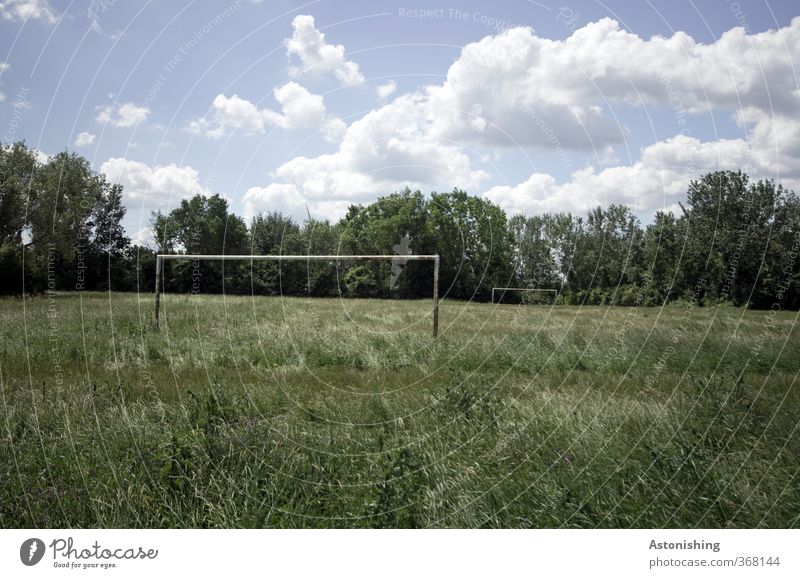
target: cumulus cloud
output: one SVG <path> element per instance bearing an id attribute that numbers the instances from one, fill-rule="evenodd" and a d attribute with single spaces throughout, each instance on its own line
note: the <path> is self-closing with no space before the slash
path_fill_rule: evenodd
<path id="1" fill-rule="evenodd" d="M 775 178 L 791 186 L 800 179 L 800 121 L 796 120 L 800 102 L 793 66 L 800 40 L 800 18 L 795 18 L 788 27 L 750 35 L 740 27 L 728 31 L 712 44 L 700 44 L 684 33 L 644 40 L 620 29 L 616 22 L 606 19 L 586 26 L 561 43 L 539 39 L 530 31 L 518 32 L 517 47 L 521 54 L 525 45 L 536 54 L 523 57 L 520 66 L 535 62 L 530 77 L 547 74 L 553 79 L 549 87 L 542 88 L 538 83 L 530 91 L 547 106 L 563 104 L 583 112 L 599 98 L 631 105 L 639 103 L 672 108 L 679 126 L 691 127 L 691 115 L 711 110 L 729 111 L 734 121 L 747 132 L 748 138 L 700 142 L 685 127 L 682 134 L 642 149 L 639 161 L 627 166 L 608 167 L 598 172 L 590 168 L 574 172 L 568 182 L 557 184 L 551 176 L 537 173 L 515 186 L 497 186 L 486 192 L 486 196 L 512 212 L 534 213 L 561 210 L 582 211 L 594 205 L 623 202 L 643 212 L 672 207 L 683 198 L 690 179 L 712 170 L 741 168 L 757 178 Z M 475 64 L 493 50 L 510 57 L 513 52 L 506 46 L 514 34 L 506 33 L 504 43 L 496 37 L 466 48 L 459 59 L 467 68 L 453 67 L 443 88 L 434 90 L 432 99 L 453 106 L 465 106 L 475 94 L 463 100 L 472 88 L 457 90 L 466 74 L 475 73 Z M 491 140 L 491 135 L 457 125 L 466 119 L 458 110 L 438 125 L 439 134 L 470 141 Z M 490 122 L 512 127 L 514 111 L 505 111 L 502 104 L 483 108 Z M 585 124 L 585 144 L 608 152 L 608 140 Z M 549 123 L 552 139 L 571 144 L 571 128 L 563 123 Z M 515 102 L 525 102 L 524 79 L 512 76 L 512 86 L 499 90 L 506 95 L 516 94 Z"/>
<path id="2" fill-rule="evenodd" d="M 786 27 L 750 35 L 742 28 L 731 29 L 711 44 L 699 43 L 683 32 L 644 39 L 621 29 L 618 23 L 607 18 L 584 26 L 563 41 L 538 37 L 531 28 L 513 28 L 465 46 L 441 83 L 399 97 L 350 124 L 336 152 L 311 158 L 299 156 L 277 168 L 278 183 L 249 190 L 244 199 L 252 209 L 284 199 L 286 204 L 360 202 L 406 185 L 421 188 L 479 187 L 489 176 L 473 167 L 466 147 L 475 147 L 478 153 L 516 147 L 594 151 L 600 167 L 575 170 L 568 182 L 558 183 L 551 175 L 536 173 L 520 184 L 490 188 L 485 195 L 513 212 L 580 211 L 597 204 L 624 202 L 643 212 L 671 206 L 684 195 L 689 179 L 711 170 L 742 167 L 757 177 L 774 177 L 790 183 L 800 177 L 800 95 L 794 70 L 800 44 L 800 17 Z M 638 161 L 620 167 L 612 146 L 627 139 L 628 131 L 610 112 L 613 107 L 652 106 L 674 111 L 679 127 L 676 136 L 643 148 Z M 704 142 L 690 135 L 692 116 L 712 110 L 729 114 L 749 137 Z M 338 68 L 321 62 L 344 62 L 343 49 L 328 59 L 310 56 L 301 62 L 330 71 Z M 312 18 L 295 19 L 295 38 L 300 30 L 315 31 Z M 311 46 L 325 46 L 323 37 L 311 35 Z M 305 54 L 298 45 L 289 54 Z"/>
<path id="3" fill-rule="evenodd" d="M 128 206 L 138 209 L 168 209 L 175 206 L 180 200 L 197 195 L 209 196 L 213 194 L 200 183 L 198 172 L 190 166 L 180 167 L 174 164 L 152 167 L 144 163 L 123 158 L 111 158 L 100 167 L 100 171 L 106 175 L 109 181 L 123 185 L 123 196 Z"/>
<path id="4" fill-rule="evenodd" d="M 131 102 L 100 107 L 95 108 L 97 113 L 96 119 L 98 122 L 110 124 L 115 127 L 131 127 L 139 124 L 145 121 L 150 113 L 150 108 L 139 106 Z"/>
<path id="5" fill-rule="evenodd" d="M 265 120 L 264 116 L 257 106 L 235 94 L 230 98 L 220 93 L 214 100 L 212 104 L 212 119 L 201 118 L 190 122 L 189 130 L 197 134 L 203 134 L 210 138 L 221 138 L 227 131 L 240 130 L 246 133 L 263 133 L 265 129 Z"/>
<path id="6" fill-rule="evenodd" d="M 386 83 L 377 86 L 376 89 L 377 94 L 380 100 L 385 100 L 398 89 L 395 80 L 391 80 Z"/>
<path id="7" fill-rule="evenodd" d="M 4 19 L 16 22 L 41 19 L 49 23 L 54 23 L 57 19 L 54 11 L 47 0 L 3 0 L 0 4 L 0 16 Z"/>
<path id="8" fill-rule="evenodd" d="M 550 174 L 534 173 L 525 181 L 513 186 L 494 186 L 483 195 L 512 214 L 518 213 L 531 214 L 568 211 L 580 213 L 598 205 L 625 204 L 642 213 L 673 207 L 684 198 L 690 180 L 705 172 L 726 169 L 736 170 L 741 168 L 746 170 L 750 167 L 751 155 L 748 145 L 743 139 L 726 139 L 704 143 L 694 138 L 680 135 L 642 148 L 640 160 L 632 164 L 606 168 L 598 172 L 594 167 L 588 167 L 574 172 L 568 182 L 558 184 Z"/>
<path id="9" fill-rule="evenodd" d="M 315 218 L 335 220 L 344 216 L 350 204 L 348 201 L 340 200 L 310 199 L 301 194 L 295 185 L 274 183 L 264 187 L 252 187 L 247 190 L 243 199 L 244 207 L 244 217 L 247 223 L 258 213 L 273 210 L 278 210 L 285 214 L 289 215 L 301 222 L 306 219 L 309 213 Z"/>
<path id="10" fill-rule="evenodd" d="M 626 132 L 607 111 L 609 104 L 657 104 L 680 108 L 686 113 L 696 113 L 719 107 L 734 112 L 746 106 L 780 115 L 795 113 L 800 103 L 794 67 L 800 35 L 800 18 L 795 18 L 788 27 L 749 35 L 742 27 L 727 31 L 714 44 L 700 44 L 681 31 L 667 38 L 658 35 L 647 40 L 621 29 L 617 22 L 607 18 L 586 25 L 564 40 L 551 40 L 537 36 L 531 28 L 515 28 L 466 46 L 449 70 L 444 84 L 429 88 L 431 113 L 435 132 L 443 138 L 495 146 L 538 145 L 546 148 L 553 147 L 553 135 L 564 148 L 598 148 L 625 139 Z"/>
<path id="11" fill-rule="evenodd" d="M 263 134 L 269 126 L 276 126 L 287 130 L 300 129 L 320 129 L 327 141 L 336 141 L 347 127 L 342 120 L 327 113 L 322 96 L 310 93 L 306 88 L 292 81 L 274 89 L 274 97 L 281 107 L 281 113 L 268 109 L 259 109 L 257 105 L 236 95 L 230 97 L 220 94 L 213 100 L 211 118 L 194 120 L 189 125 L 190 131 L 212 138 L 218 138 L 231 131 L 236 130 L 251 134 Z"/>
<path id="12" fill-rule="evenodd" d="M 327 209 L 326 216 L 337 217 L 342 215 L 349 203 L 369 200 L 381 192 L 389 192 L 405 186 L 422 188 L 437 183 L 447 188 L 456 183 L 463 187 L 477 187 L 489 177 L 486 172 L 472 169 L 469 157 L 459 147 L 430 138 L 428 131 L 429 123 L 422 103 L 424 96 L 420 94 L 401 95 L 390 104 L 369 113 L 348 127 L 337 151 L 312 158 L 298 156 L 279 167 L 275 174 L 285 182 L 249 190 L 243 200 L 253 211 L 269 209 L 268 201 L 274 201 L 282 195 L 288 205 L 308 202 L 317 206 L 324 203 Z"/>
<path id="13" fill-rule="evenodd" d="M 151 227 L 147 226 L 141 228 L 135 233 L 131 237 L 132 244 L 156 250 L 157 246 L 154 233 Z"/>
<path id="14" fill-rule="evenodd" d="M 77 136 L 73 144 L 77 147 L 82 147 L 89 146 L 94 143 L 95 135 L 87 132 L 80 132 Z"/>
<path id="15" fill-rule="evenodd" d="M 4 72 L 10 69 L 10 65 L 9 63 L 4 61 L 0 61 L 0 73 Z"/>
<path id="16" fill-rule="evenodd" d="M 298 15 L 292 21 L 293 35 L 286 40 L 287 53 L 290 59 L 294 57 L 299 61 L 299 65 L 292 65 L 289 72 L 294 76 L 300 76 L 307 75 L 321 77 L 331 74 L 343 85 L 349 85 L 361 83 L 365 80 L 357 64 L 345 58 L 345 48 L 341 45 L 330 45 L 325 40 L 325 34 L 316 29 L 314 17 L 310 15 Z"/>
<path id="17" fill-rule="evenodd" d="M 38 149 L 36 149 L 33 151 L 37 161 L 38 162 L 42 164 L 46 164 L 50 159 L 50 156 L 42 151 Z"/>

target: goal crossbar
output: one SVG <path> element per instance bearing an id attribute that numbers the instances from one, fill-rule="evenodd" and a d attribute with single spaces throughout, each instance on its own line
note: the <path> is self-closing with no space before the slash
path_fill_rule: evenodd
<path id="1" fill-rule="evenodd" d="M 205 255 L 171 254 L 156 254 L 155 304 L 155 326 L 158 330 L 160 326 L 160 301 L 163 263 L 168 260 L 186 260 L 197 261 L 201 260 L 242 261 L 254 261 L 258 260 L 277 261 L 414 261 L 432 261 L 434 266 L 433 285 L 433 338 L 438 337 L 439 313 L 439 305 L 438 286 L 440 255 L 430 255 L 293 255 Z"/>
<path id="2" fill-rule="evenodd" d="M 538 292 L 545 293 L 552 293 L 557 295 L 558 291 L 555 289 L 540 289 L 536 288 L 516 287 L 492 287 L 492 303 L 496 302 L 495 301 L 495 294 L 497 291 L 501 291 L 504 293 L 508 291 Z"/>

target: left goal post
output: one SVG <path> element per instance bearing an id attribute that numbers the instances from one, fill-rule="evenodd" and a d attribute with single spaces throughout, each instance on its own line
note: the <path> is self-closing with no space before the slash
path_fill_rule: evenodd
<path id="1" fill-rule="evenodd" d="M 168 260 L 186 260 L 197 261 L 201 260 L 214 261 L 255 261 L 259 260 L 274 261 L 328 261 L 332 262 L 349 261 L 399 261 L 404 263 L 408 261 L 433 261 L 433 289 L 432 293 L 433 303 L 433 326 L 432 333 L 434 338 L 438 337 L 439 315 L 439 303 L 438 286 L 440 258 L 438 254 L 434 255 L 194 255 L 172 254 L 157 254 L 156 259 L 155 296 L 155 328 L 160 329 L 160 302 L 162 279 L 162 270 L 164 262 Z"/>

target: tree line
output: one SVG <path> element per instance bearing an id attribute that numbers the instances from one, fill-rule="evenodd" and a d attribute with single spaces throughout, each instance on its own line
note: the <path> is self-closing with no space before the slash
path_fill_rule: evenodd
<path id="1" fill-rule="evenodd" d="M 499 206 L 461 190 L 427 195 L 407 189 L 384 196 L 367 205 L 353 205 L 338 223 L 309 218 L 301 223 L 277 211 L 258 214 L 248 223 L 233 213 L 222 196 L 194 196 L 167 213 L 153 212 L 151 223 L 157 249 L 134 245 L 123 229 L 122 187 L 93 170 L 85 158 L 66 151 L 40 161 L 34 151 L 21 142 L 0 146 L 0 294 L 78 290 L 153 291 L 156 253 L 219 254 L 440 254 L 440 295 L 458 299 L 490 300 L 493 286 L 558 290 L 557 302 L 564 304 L 658 305 L 679 300 L 704 305 L 727 303 L 762 308 L 797 309 L 800 305 L 798 253 L 800 249 L 800 201 L 795 193 L 770 180 L 752 181 L 744 171 L 714 171 L 691 181 L 679 215 L 659 211 L 645 227 L 628 206 L 597 207 L 580 216 L 565 212 L 533 216 L 507 215 Z M 349 262 L 216 262 L 180 260 L 165 264 L 164 290 L 176 292 L 404 298 L 430 298 L 433 271 L 430 262 Z M 521 292 L 502 296 L 507 301 L 520 300 Z"/>

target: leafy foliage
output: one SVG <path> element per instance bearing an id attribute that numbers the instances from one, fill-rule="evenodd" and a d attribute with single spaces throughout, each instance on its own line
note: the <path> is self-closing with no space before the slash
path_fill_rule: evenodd
<path id="1" fill-rule="evenodd" d="M 338 223 L 310 219 L 301 223 L 274 210 L 256 215 L 248 226 L 220 195 L 185 199 L 169 213 L 155 212 L 151 218 L 158 251 L 192 254 L 440 254 L 440 297 L 489 301 L 492 287 L 508 286 L 557 290 L 559 304 L 658 305 L 674 301 L 703 305 L 727 303 L 758 308 L 798 309 L 800 302 L 800 203 L 796 194 L 769 180 L 753 182 L 742 171 L 715 171 L 690 182 L 681 215 L 659 211 L 645 227 L 627 206 L 596 207 L 583 216 L 564 213 L 508 217 L 499 206 L 459 189 L 428 195 L 408 189 L 386 195 L 367 205 L 353 205 Z M 0 293 L 40 292 L 49 289 L 151 290 L 154 282 L 154 250 L 132 245 L 121 226 L 125 213 L 122 187 L 93 172 L 87 159 L 64 151 L 40 163 L 35 152 L 22 143 L 0 146 Z M 173 262 L 165 265 L 165 290 L 174 292 L 367 297 L 416 299 L 429 297 L 433 273 L 428 262 L 331 262 Z"/>

